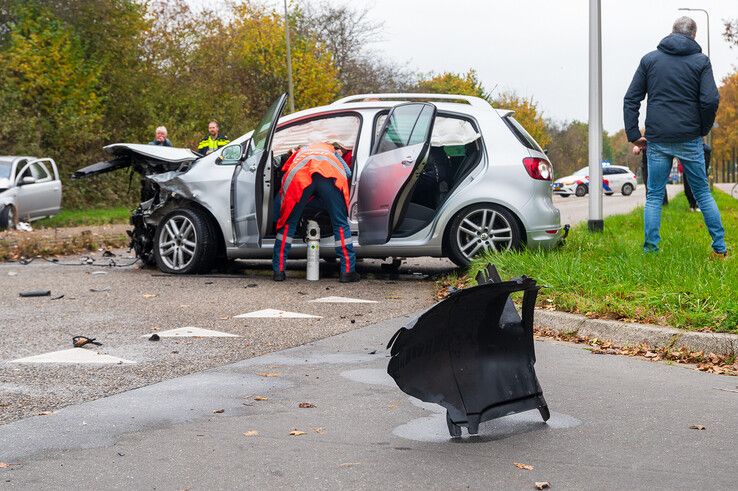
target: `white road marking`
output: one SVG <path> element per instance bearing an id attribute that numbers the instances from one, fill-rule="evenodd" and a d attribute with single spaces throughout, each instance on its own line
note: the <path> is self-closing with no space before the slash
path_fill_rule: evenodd
<path id="1" fill-rule="evenodd" d="M 9 363 L 53 363 L 76 364 L 135 364 L 136 362 L 100 353 L 94 350 L 82 348 L 73 348 L 71 349 L 61 350 L 13 360 Z"/>
<path id="2" fill-rule="evenodd" d="M 294 312 L 290 312 L 274 309 L 264 309 L 261 310 L 234 316 L 234 318 L 301 318 L 305 319 L 309 318 L 314 319 L 319 319 L 323 317 L 319 316 Z"/>
<path id="3" fill-rule="evenodd" d="M 328 296 L 308 301 L 314 303 L 378 303 L 377 301 L 361 299 L 345 297 L 337 296 Z"/>
<path id="4" fill-rule="evenodd" d="M 155 332 L 161 337 L 241 337 L 237 335 L 213 330 L 190 326 L 187 326 L 160 332 Z M 144 337 L 149 337 L 155 333 L 151 333 L 141 336 Z"/>

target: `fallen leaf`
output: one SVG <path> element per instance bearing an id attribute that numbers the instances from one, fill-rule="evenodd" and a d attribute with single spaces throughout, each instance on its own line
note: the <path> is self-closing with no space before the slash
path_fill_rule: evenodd
<path id="1" fill-rule="evenodd" d="M 53 411 L 48 411 L 42 411 L 37 413 L 38 416 L 45 416 L 53 414 Z"/>
<path id="2" fill-rule="evenodd" d="M 227 320 L 231 318 L 228 316 L 220 316 L 220 318 L 219 316 L 220 320 Z"/>
<path id="3" fill-rule="evenodd" d="M 12 466 L 18 465 L 19 464 L 10 463 L 0 462 L 0 468 L 9 468 Z"/>
<path id="4" fill-rule="evenodd" d="M 157 294 L 148 293 L 144 293 L 143 296 L 143 298 L 147 298 L 145 299 L 157 297 Z"/>
<path id="5" fill-rule="evenodd" d="M 280 377 L 280 373 L 274 372 L 260 372 L 262 373 L 257 373 L 258 376 L 265 377 Z"/>
<path id="6" fill-rule="evenodd" d="M 532 465 L 521 463 L 513 462 L 514 466 L 520 469 L 529 470 L 533 470 L 534 467 Z"/>
<path id="7" fill-rule="evenodd" d="M 268 400 L 268 397 L 264 396 L 255 396 L 254 399 L 256 401 L 264 401 Z"/>
<path id="8" fill-rule="evenodd" d="M 689 428 L 691 429 L 700 430 L 704 430 L 707 428 L 703 425 L 697 424 L 693 425 L 690 425 Z"/>
<path id="9" fill-rule="evenodd" d="M 220 408 L 221 409 L 217 409 L 213 410 L 213 413 L 218 414 L 224 413 L 224 409 Z"/>
<path id="10" fill-rule="evenodd" d="M 534 484 L 536 489 L 541 490 L 548 488 L 550 488 L 550 483 L 546 481 L 542 482 L 535 482 Z"/>
<path id="11" fill-rule="evenodd" d="M 306 434 L 306 432 L 298 430 L 295 429 L 295 430 L 290 431 L 289 434 L 291 436 L 301 436 Z"/>
<path id="12" fill-rule="evenodd" d="M 315 406 L 314 404 L 307 402 L 302 402 L 297 406 L 300 408 L 314 408 Z"/>
<path id="13" fill-rule="evenodd" d="M 258 436 L 259 432 L 256 430 L 250 430 L 243 433 L 244 436 L 249 437 Z"/>

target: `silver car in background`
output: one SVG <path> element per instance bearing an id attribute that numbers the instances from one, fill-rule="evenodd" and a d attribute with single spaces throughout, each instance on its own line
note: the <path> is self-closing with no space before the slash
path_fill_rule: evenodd
<path id="1" fill-rule="evenodd" d="M 560 243 L 564 234 L 558 209 L 553 206 L 551 186 L 552 167 L 538 144 L 514 118 L 511 111 L 494 109 L 483 99 L 467 96 L 428 94 L 370 94 L 347 97 L 326 106 L 309 109 L 280 118 L 287 97 L 281 96 L 268 110 L 256 129 L 204 158 L 188 150 L 132 144 L 114 144 L 105 148 L 112 158 L 75 172 L 78 178 L 130 166 L 146 176 L 141 205 L 133 214 L 132 244 L 140 258 L 168 273 L 208 272 L 217 258 L 270 258 L 275 236 L 275 203 L 281 183 L 280 169 L 291 149 L 318 141 L 338 141 L 351 150 L 350 163 L 352 170 L 349 215 L 358 257 L 383 259 L 422 256 L 447 257 L 463 267 L 481 252 L 521 248 L 551 248 Z M 323 237 L 321 252 L 326 257 L 334 255 L 332 231 L 327 216 L 318 212 L 313 218 L 319 221 Z M 296 242 L 290 257 L 305 257 L 305 246 Z"/>
<path id="2" fill-rule="evenodd" d="M 62 186 L 54 159 L 46 158 L 41 159 L 28 156 L 0 156 L 0 230 L 12 228 L 20 221 L 28 222 L 54 215 L 59 212 L 61 204 Z"/>

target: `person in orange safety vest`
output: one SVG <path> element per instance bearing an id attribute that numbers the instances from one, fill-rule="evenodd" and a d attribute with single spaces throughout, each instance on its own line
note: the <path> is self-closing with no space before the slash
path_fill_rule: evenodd
<path id="1" fill-rule="evenodd" d="M 350 169 L 343 158 L 349 151 L 337 143 L 316 143 L 301 148 L 290 156 L 282 168 L 283 176 L 280 194 L 281 202 L 279 217 L 277 223 L 277 234 L 273 254 L 273 280 L 278 281 L 285 281 L 285 265 L 297 226 L 305 208 L 312 199 L 317 198 L 329 214 L 334 234 L 336 253 L 340 260 L 339 282 L 353 282 L 361 280 L 355 269 L 356 260 L 348 218 Z"/>

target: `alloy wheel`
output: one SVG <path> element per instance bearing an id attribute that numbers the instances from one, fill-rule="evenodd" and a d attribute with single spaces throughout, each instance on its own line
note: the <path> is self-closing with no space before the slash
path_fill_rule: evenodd
<path id="1" fill-rule="evenodd" d="M 159 241 L 158 245 L 160 258 L 165 265 L 173 270 L 180 270 L 188 266 L 192 261 L 194 256 L 197 243 L 197 236 L 194 225 L 187 217 L 180 215 L 175 215 L 165 222 L 162 230 L 159 236 Z"/>
<path id="2" fill-rule="evenodd" d="M 461 220 L 456 232 L 456 239 L 458 248 L 465 257 L 470 260 L 479 252 L 500 251 L 510 249 L 513 241 L 513 234 L 511 225 L 505 217 L 496 210 L 484 208 L 472 211 Z"/>

